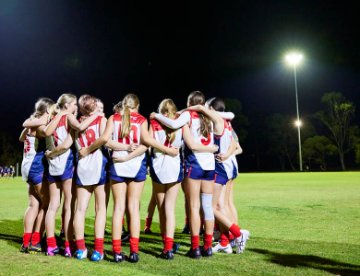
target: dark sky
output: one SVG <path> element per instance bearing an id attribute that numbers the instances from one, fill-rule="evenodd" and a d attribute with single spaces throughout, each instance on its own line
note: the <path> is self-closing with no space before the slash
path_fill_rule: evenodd
<path id="1" fill-rule="evenodd" d="M 165 97 L 172 97 L 180 108 L 184 107 L 187 94 L 194 90 L 201 90 L 208 96 L 234 97 L 242 101 L 245 115 L 268 114 L 275 112 L 295 114 L 295 101 L 292 71 L 284 66 L 282 58 L 287 49 L 296 48 L 303 50 L 306 60 L 298 72 L 300 112 L 305 115 L 320 109 L 321 94 L 332 91 L 339 91 L 360 107 L 359 85 L 360 61 L 358 19 L 358 11 L 352 1 L 289 1 L 216 1 L 215 5 L 208 1 L 170 1 L 166 4 L 155 1 L 74 1 L 35 1 L 1 0 L 0 5 L 0 79 L 2 127 L 14 133 L 20 132 L 20 123 L 32 112 L 34 102 L 42 95 L 55 99 L 63 92 L 71 92 L 79 96 L 84 93 L 93 94 L 104 100 L 108 115 L 113 104 L 120 100 L 128 92 L 135 92 L 140 97 L 142 114 L 146 115 L 157 108 L 158 103 Z"/>

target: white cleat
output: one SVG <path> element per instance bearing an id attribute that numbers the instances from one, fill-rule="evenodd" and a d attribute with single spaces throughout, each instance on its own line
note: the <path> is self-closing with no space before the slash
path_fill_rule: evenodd
<path id="1" fill-rule="evenodd" d="M 247 230 L 243 230 L 242 228 L 241 232 L 241 236 L 236 239 L 236 253 L 239 254 L 244 252 L 246 245 L 246 243 L 250 236 L 250 232 Z"/>
<path id="2" fill-rule="evenodd" d="M 229 244 L 225 245 L 227 246 L 222 246 L 219 241 L 219 243 L 218 243 L 213 247 L 212 248 L 213 253 L 223 252 L 227 254 L 232 254 L 233 251 L 231 245 Z"/>

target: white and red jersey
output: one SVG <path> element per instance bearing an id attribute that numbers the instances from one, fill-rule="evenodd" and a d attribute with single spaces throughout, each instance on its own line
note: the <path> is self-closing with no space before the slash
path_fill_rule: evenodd
<path id="1" fill-rule="evenodd" d="M 200 143 L 206 146 L 210 146 L 214 144 L 214 140 L 212 128 L 209 133 L 208 137 L 204 137 L 200 132 L 201 121 L 198 113 L 194 111 L 185 111 L 190 113 L 190 117 L 189 126 L 191 133 L 195 143 Z M 185 152 L 185 157 L 189 162 L 193 162 L 194 157 L 203 170 L 215 170 L 215 163 L 214 154 L 209 152 L 191 152 L 189 155 L 190 150 L 188 148 Z"/>
<path id="2" fill-rule="evenodd" d="M 215 143 L 219 148 L 217 153 L 221 154 L 225 154 L 228 150 L 230 147 L 233 140 L 232 127 L 230 123 L 230 122 L 224 120 L 224 127 L 223 131 L 221 135 L 214 135 L 214 139 Z M 219 164 L 226 172 L 228 179 L 232 179 L 233 178 L 234 170 L 238 171 L 237 170 L 237 166 L 236 159 L 234 155 L 233 155 L 227 159 Z M 234 164 L 234 160 L 235 158 L 235 162 Z"/>
<path id="3" fill-rule="evenodd" d="M 41 182 L 42 176 L 44 172 L 44 165 L 43 161 L 44 157 L 44 153 L 46 149 L 45 144 L 45 139 L 40 139 L 34 136 L 29 133 L 28 132 L 24 141 L 24 145 L 23 158 L 21 166 L 21 171 L 22 177 L 24 181 L 29 181 L 34 184 L 37 184 Z"/>
<path id="4" fill-rule="evenodd" d="M 178 182 L 179 176 L 182 172 L 182 161 L 179 153 L 178 155 L 174 157 L 167 155 L 160 151 L 155 148 L 152 149 L 151 163 L 153 171 L 158 179 L 160 183 L 164 184 Z M 174 141 L 170 145 L 166 132 L 161 124 L 156 120 L 151 120 L 150 124 L 153 132 L 153 138 L 160 143 L 166 146 L 180 148 L 183 144 L 182 132 L 182 128 L 173 131 L 175 132 L 175 137 Z"/>
<path id="5" fill-rule="evenodd" d="M 67 166 L 67 161 L 71 153 L 71 152 L 70 148 L 63 153 L 57 156 L 52 159 L 48 160 L 49 164 L 49 174 L 52 176 L 59 176 L 63 174 L 65 170 L 66 164 Z M 55 147 L 64 142 L 70 131 L 69 127 L 67 124 L 67 115 L 63 115 L 60 120 L 55 130 L 52 135 Z"/>
<path id="6" fill-rule="evenodd" d="M 141 126 L 146 120 L 146 118 L 136 112 L 130 112 L 130 131 L 127 137 L 121 138 L 120 136 L 121 132 L 122 120 L 122 115 L 118 113 L 113 114 L 113 119 L 114 127 L 112 139 L 117 142 L 128 145 L 133 144 L 140 145 L 141 131 Z M 145 153 L 137 156 L 132 159 L 125 162 L 117 163 L 113 164 L 116 174 L 121 177 L 132 178 L 136 176 L 143 163 L 143 161 L 146 157 Z M 122 157 L 128 155 L 128 151 L 113 151 L 113 157 Z"/>
<path id="7" fill-rule="evenodd" d="M 98 149 L 78 161 L 77 168 L 77 176 L 81 184 L 85 186 L 90 185 L 98 184 L 102 176 L 103 172 L 103 164 L 104 160 L 103 155 L 101 148 Z M 101 128 L 102 116 L 97 116 L 90 124 L 86 130 L 78 134 L 77 140 L 78 144 L 82 147 L 88 147 L 97 139 L 101 136 Z"/>

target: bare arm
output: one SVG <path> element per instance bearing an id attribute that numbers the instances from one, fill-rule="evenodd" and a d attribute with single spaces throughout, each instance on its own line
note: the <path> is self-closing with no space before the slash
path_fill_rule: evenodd
<path id="1" fill-rule="evenodd" d="M 94 113 L 83 121 L 83 122 L 80 123 L 73 114 L 68 114 L 67 117 L 68 122 L 70 126 L 70 127 L 79 132 L 81 132 L 85 130 L 99 115 L 102 115 L 99 113 Z"/>
<path id="2" fill-rule="evenodd" d="M 242 154 L 243 150 L 240 145 L 239 142 L 239 141 L 238 137 L 236 133 L 232 128 L 232 135 L 236 144 L 236 149 L 234 153 L 236 155 Z"/>
<path id="3" fill-rule="evenodd" d="M 177 148 L 170 148 L 165 146 L 157 141 L 151 137 L 148 131 L 148 124 L 146 120 L 141 126 L 141 140 L 143 144 L 154 147 L 168 155 L 173 156 L 177 156 L 179 152 L 179 149 Z"/>
<path id="4" fill-rule="evenodd" d="M 46 137 L 52 135 L 60 121 L 61 117 L 67 114 L 67 112 L 64 112 L 62 111 L 58 113 L 53 120 L 51 120 L 47 126 L 42 130 L 42 134 Z"/>
<path id="5" fill-rule="evenodd" d="M 47 121 L 47 119 L 48 115 L 46 113 L 39 118 L 35 118 L 31 117 L 27 119 L 24 121 L 22 126 L 25 128 L 34 128 L 38 127 L 42 125 L 46 125 Z"/>
<path id="6" fill-rule="evenodd" d="M 194 106 L 188 107 L 188 110 L 193 110 L 199 112 L 200 112 L 209 118 L 214 124 L 214 130 L 215 134 L 219 135 L 223 132 L 224 126 L 224 121 L 222 118 L 216 111 L 212 110 L 209 109 L 202 105 L 196 105 Z"/>
<path id="7" fill-rule="evenodd" d="M 86 156 L 97 149 L 106 144 L 110 138 L 113 131 L 113 116 L 111 116 L 107 121 L 105 129 L 101 136 L 97 139 L 88 147 L 82 148 L 79 152 L 79 157 L 81 157 L 81 158 Z"/>
<path id="8" fill-rule="evenodd" d="M 51 159 L 55 157 L 60 155 L 65 152 L 70 148 L 73 143 L 73 141 L 74 135 L 73 132 L 69 133 L 64 141 L 64 142 L 57 146 L 52 150 L 51 151 L 47 150 L 45 153 L 46 157 L 49 159 Z"/>
<path id="9" fill-rule="evenodd" d="M 233 120 L 235 116 L 236 115 L 232 112 L 221 112 L 217 111 L 217 112 L 223 119 L 228 120 Z"/>
<path id="10" fill-rule="evenodd" d="M 19 137 L 19 141 L 22 142 L 24 142 L 26 138 L 27 132 L 28 134 L 28 129 L 26 128 L 24 128 L 21 133 Z"/>
<path id="11" fill-rule="evenodd" d="M 208 152 L 213 153 L 217 151 L 218 150 L 218 146 L 215 145 L 207 146 L 204 145 L 199 143 L 195 143 L 191 134 L 189 128 L 186 124 L 183 128 L 183 137 L 186 144 L 189 149 L 193 151 L 200 152 Z"/>
<path id="12" fill-rule="evenodd" d="M 141 155 L 146 152 L 148 148 L 144 145 L 139 145 L 136 149 L 127 155 L 122 157 L 114 157 L 112 158 L 114 162 L 124 162 L 132 159 L 136 157 Z"/>
<path id="13" fill-rule="evenodd" d="M 226 160 L 234 154 L 236 149 L 236 143 L 233 139 L 226 153 L 221 154 L 217 154 L 215 157 L 217 161 L 222 162 Z"/>
<path id="14" fill-rule="evenodd" d="M 154 118 L 165 125 L 166 126 L 172 129 L 179 129 L 190 121 L 190 113 L 188 112 L 183 112 L 176 120 L 170 119 L 165 116 L 161 114 L 156 113 L 152 113 L 150 116 L 150 118 L 154 119 Z"/>

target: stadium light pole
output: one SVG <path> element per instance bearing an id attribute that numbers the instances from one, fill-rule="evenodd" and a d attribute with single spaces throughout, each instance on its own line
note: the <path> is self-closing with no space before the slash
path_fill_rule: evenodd
<path id="1" fill-rule="evenodd" d="M 300 120 L 299 113 L 298 96 L 297 79 L 297 68 L 301 63 L 303 59 L 303 54 L 298 52 L 291 52 L 285 55 L 285 62 L 290 66 L 293 68 L 294 76 L 295 94 L 296 102 L 296 106 L 297 120 L 295 124 L 297 128 L 298 136 L 298 141 L 299 161 L 299 167 L 300 171 L 303 171 L 302 157 L 301 142 L 301 137 L 300 128 L 302 124 Z"/>

